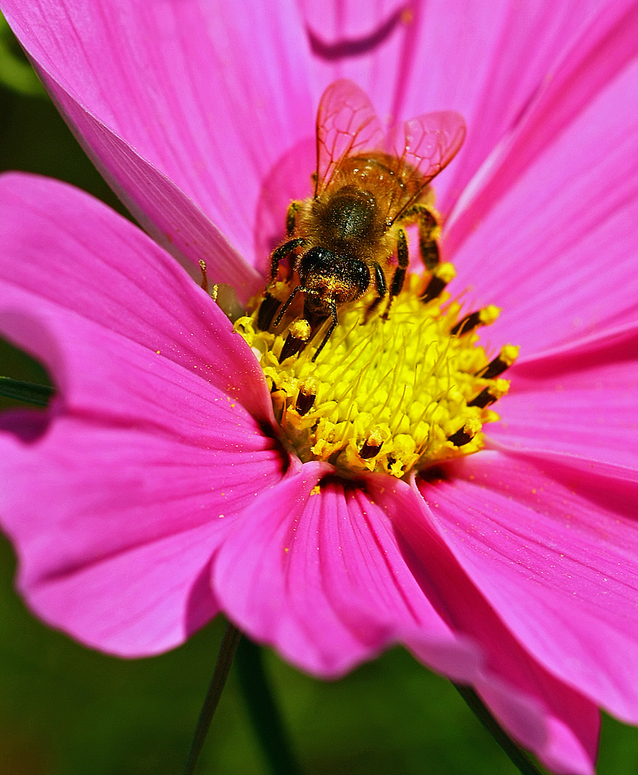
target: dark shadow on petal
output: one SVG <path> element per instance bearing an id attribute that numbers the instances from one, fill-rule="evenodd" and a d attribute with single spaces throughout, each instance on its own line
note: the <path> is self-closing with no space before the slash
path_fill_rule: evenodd
<path id="1" fill-rule="evenodd" d="M 53 416 L 56 410 L 49 408 L 45 410 L 30 409 L 26 410 L 19 409 L 13 410 L 8 410 L 0 416 L 0 432 L 4 431 L 12 434 L 26 444 L 32 444 L 38 441 L 46 432 Z"/>
<path id="2" fill-rule="evenodd" d="M 445 481 L 451 479 L 444 466 L 435 465 L 421 471 L 420 471 L 418 475 L 423 481 L 434 484 L 440 481 Z"/>
<path id="3" fill-rule="evenodd" d="M 347 478 L 336 473 L 330 473 L 325 475 L 319 480 L 318 485 L 322 490 L 333 487 L 339 488 L 343 493 L 346 500 L 357 497 L 357 493 L 362 492 L 366 494 L 370 492 L 366 475 Z"/>
<path id="4" fill-rule="evenodd" d="M 211 560 L 202 569 L 192 585 L 186 606 L 184 627 L 187 637 L 189 637 L 208 623 L 219 612 L 219 605 L 212 591 L 211 572 Z"/>
<path id="5" fill-rule="evenodd" d="M 356 38 L 344 38 L 330 43 L 323 40 L 307 25 L 306 30 L 312 53 L 316 56 L 327 61 L 332 61 L 366 55 L 384 43 L 392 34 L 397 27 L 404 20 L 404 15 L 410 13 L 410 9 L 407 5 L 399 8 L 384 22 L 380 23 L 374 30 L 367 35 Z"/>
<path id="6" fill-rule="evenodd" d="M 513 386 L 516 386 L 516 376 L 520 375 L 532 379 L 552 379 L 560 375 L 582 371 L 594 367 L 601 367 L 634 360 L 638 360 L 638 328 L 632 327 L 620 332 L 612 339 L 606 337 L 594 338 L 590 341 L 576 342 L 573 346 L 556 353 L 540 354 L 534 357 L 512 365 L 511 372 L 513 379 Z"/>

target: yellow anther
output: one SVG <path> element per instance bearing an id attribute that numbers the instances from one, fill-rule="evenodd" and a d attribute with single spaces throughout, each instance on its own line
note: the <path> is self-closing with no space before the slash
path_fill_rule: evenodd
<path id="1" fill-rule="evenodd" d="M 433 275 L 441 280 L 446 284 L 452 281 L 456 276 L 456 269 L 452 263 L 447 262 L 441 264 L 434 269 Z"/>
<path id="2" fill-rule="evenodd" d="M 520 348 L 520 346 L 516 346 L 509 344 L 503 346 L 499 355 L 499 359 L 503 362 L 508 366 L 512 365 L 518 356 Z"/>
<path id="3" fill-rule="evenodd" d="M 482 309 L 481 309 L 479 314 L 481 325 L 489 325 L 495 322 L 498 318 L 502 309 L 494 305 L 490 305 Z"/>
<path id="4" fill-rule="evenodd" d="M 510 381 L 500 378 L 495 380 L 493 385 L 489 389 L 490 394 L 497 400 L 501 398 L 509 392 Z"/>

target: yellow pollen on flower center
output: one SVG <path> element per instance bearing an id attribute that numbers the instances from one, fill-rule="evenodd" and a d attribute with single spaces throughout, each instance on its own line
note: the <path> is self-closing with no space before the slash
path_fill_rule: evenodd
<path id="1" fill-rule="evenodd" d="M 314 362 L 313 357 L 322 337 L 316 333 L 312 338 L 308 321 L 298 318 L 275 333 L 258 329 L 257 312 L 237 320 L 234 326 L 257 355 L 270 388 L 275 413 L 285 443 L 302 461 L 319 460 L 331 462 L 342 475 L 355 476 L 367 471 L 384 472 L 400 478 L 413 469 L 422 469 L 444 460 L 477 452 L 484 444 L 482 424 L 500 419 L 489 406 L 506 393 L 510 383 L 498 376 L 515 360 L 518 348 L 507 344 L 491 362 L 478 342 L 477 326 L 493 323 L 500 310 L 492 306 L 466 316 L 460 315 L 461 305 L 444 292 L 429 300 L 427 290 L 432 274 L 420 275 L 409 275 L 400 294 L 394 300 L 386 320 L 381 305 L 373 306 L 374 292 L 338 309 L 339 324 Z M 303 345 L 279 362 L 284 344 L 292 338 Z M 441 273 L 455 273 L 450 264 Z"/>

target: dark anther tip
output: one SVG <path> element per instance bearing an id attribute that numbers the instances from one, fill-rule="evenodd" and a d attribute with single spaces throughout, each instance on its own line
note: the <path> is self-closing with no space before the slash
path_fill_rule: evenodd
<path id="1" fill-rule="evenodd" d="M 277 311 L 281 303 L 278 299 L 273 296 L 269 292 L 265 292 L 264 297 L 261 303 L 257 317 L 257 325 L 260 330 L 264 331 L 268 330 Z"/>
<path id="2" fill-rule="evenodd" d="M 464 429 L 466 428 L 461 428 L 453 434 L 448 437 L 448 441 L 458 447 L 462 447 L 468 443 L 474 438 L 474 434 L 469 432 Z"/>

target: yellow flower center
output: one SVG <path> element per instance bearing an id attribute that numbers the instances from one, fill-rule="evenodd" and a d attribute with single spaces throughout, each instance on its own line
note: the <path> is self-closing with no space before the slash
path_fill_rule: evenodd
<path id="1" fill-rule="evenodd" d="M 312 359 L 322 339 L 322 332 L 311 334 L 309 322 L 299 317 L 284 320 L 275 332 L 260 330 L 257 323 L 259 302 L 252 315 L 239 318 L 234 326 L 255 352 L 271 390 L 274 409 L 285 445 L 303 461 L 322 460 L 332 463 L 341 475 L 354 476 L 366 471 L 383 472 L 400 478 L 413 469 L 422 469 L 447 459 L 477 452 L 484 444 L 482 424 L 500 419 L 489 406 L 508 391 L 509 382 L 498 377 L 516 358 L 518 348 L 507 344 L 491 362 L 478 340 L 477 327 L 494 322 L 500 310 L 492 306 L 462 317 L 460 304 L 444 292 L 439 292 L 455 274 L 451 264 L 443 264 L 423 275 L 409 275 L 400 294 L 394 299 L 387 320 L 384 316 L 384 304 L 373 306 L 374 292 L 338 309 L 339 324 L 316 359 Z M 290 293 L 290 287 L 281 282 L 278 290 L 284 300 Z"/>

